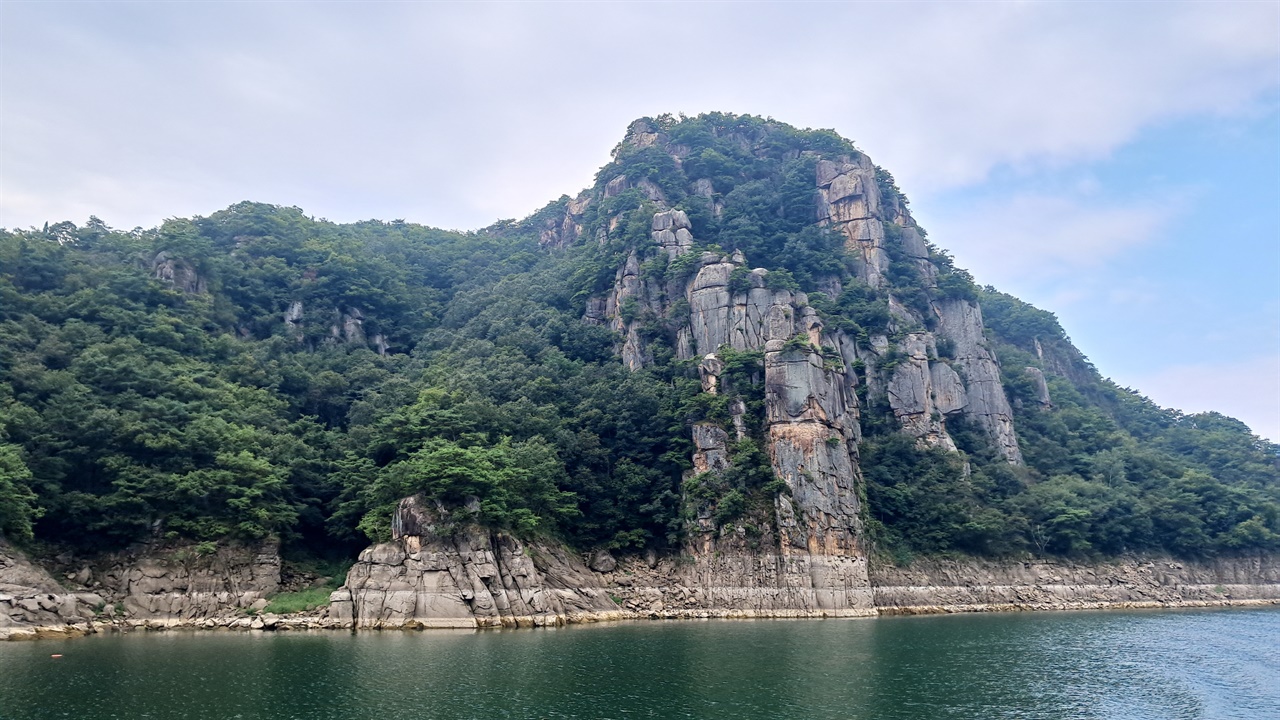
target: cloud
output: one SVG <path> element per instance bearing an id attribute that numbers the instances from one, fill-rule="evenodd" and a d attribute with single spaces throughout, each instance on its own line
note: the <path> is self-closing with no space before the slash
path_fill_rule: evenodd
<path id="1" fill-rule="evenodd" d="M 909 63 L 904 72 L 889 75 L 906 99 L 877 104 L 886 123 L 876 125 L 875 142 L 879 160 L 908 182 L 908 193 L 965 185 L 982 180 L 994 167 L 1071 163 L 1103 157 L 1152 124 L 1183 115 L 1247 113 L 1259 96 L 1280 84 L 1277 68 L 1280 40 L 1274 30 L 1280 12 L 1275 5 L 1145 4 L 1084 5 L 995 3 L 979 5 L 958 3 L 932 10 L 911 26 L 911 43 L 893 61 Z"/>
<path id="2" fill-rule="evenodd" d="M 1045 287 L 1048 281 L 1073 278 L 1072 287 L 1079 289 L 1082 271 L 1099 267 L 1122 253 L 1153 241 L 1178 213 L 1174 201 L 1141 201 L 1128 204 L 1111 204 L 1092 196 L 1023 193 L 1004 198 L 981 200 L 930 216 L 925 222 L 934 237 L 944 238 L 943 245 L 954 254 L 959 265 L 971 271 L 983 284 L 993 284 L 1002 288 Z M 1114 288 L 1110 293 L 1117 298 L 1136 289 Z"/>
<path id="3" fill-rule="evenodd" d="M 1274 442 L 1280 442 L 1280 354 L 1268 354 L 1222 363 L 1194 363 L 1171 366 L 1149 373 L 1114 379 L 1137 389 L 1162 406 L 1177 408 L 1188 413 L 1217 411 L 1245 422 L 1257 434 Z"/>
<path id="4" fill-rule="evenodd" d="M 722 110 L 770 115 L 801 126 L 831 127 L 859 141 L 914 196 L 980 182 L 997 167 L 1030 168 L 1101 158 L 1153 124 L 1188 115 L 1256 112 L 1277 87 L 1279 5 L 1262 3 L 1076 5 L 1043 3 L 841 4 L 411 4 L 31 4 L 6 4 L 0 35 L 0 225 L 23 226 L 91 213 L 122 226 L 153 223 L 211 188 L 235 188 L 238 198 L 293 204 L 337 220 L 392 216 L 452 227 L 474 227 L 523 214 L 588 184 L 631 118 L 664 112 Z M 126 202 L 110 192 L 94 192 L 94 177 L 158 190 Z M 223 193 L 212 192 L 203 211 L 216 210 Z"/>

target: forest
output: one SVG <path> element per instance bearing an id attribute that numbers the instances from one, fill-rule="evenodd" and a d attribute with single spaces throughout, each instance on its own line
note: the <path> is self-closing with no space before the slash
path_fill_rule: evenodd
<path id="1" fill-rule="evenodd" d="M 656 147 L 622 147 L 599 175 L 578 243 L 546 248 L 539 234 L 572 200 L 563 197 L 532 216 L 463 234 L 403 221 L 338 224 L 308 216 L 299 208 L 244 202 L 202 217 L 170 219 L 156 228 L 123 231 L 96 220 L 0 231 L 0 534 L 29 547 L 94 552 L 154 539 L 217 544 L 279 537 L 287 556 L 347 557 L 389 533 L 391 508 L 415 492 L 470 512 L 478 522 L 524 535 L 553 537 L 581 550 L 676 551 L 689 530 L 686 498 L 711 493 L 724 524 L 783 490 L 759 447 L 758 353 L 728 356 L 735 390 L 756 426 L 735 446 L 735 470 L 718 478 L 692 477 L 690 427 L 723 411 L 724 399 L 702 394 L 695 361 L 677 359 L 673 320 L 632 305 L 618 311 L 642 322 L 653 362 L 628 371 L 616 354 L 621 337 L 605 325 L 584 322 L 589 299 L 606 291 L 628 252 L 639 250 L 647 276 L 685 278 L 699 252 L 741 252 L 778 286 L 804 290 L 825 324 L 858 338 L 895 333 L 889 300 L 919 308 L 942 296 L 977 300 L 998 359 L 1025 465 L 1006 463 L 978 429 L 948 418 L 958 452 L 923 446 L 898 430 L 882 401 L 864 398 L 859 464 L 865 481 L 869 538 L 878 556 L 898 563 L 929 555 L 1109 557 L 1142 552 L 1196 558 L 1280 550 L 1280 448 L 1220 413 L 1182 414 L 1108 380 L 1074 348 L 1055 316 L 977 282 L 930 243 L 930 260 L 941 270 L 935 286 L 926 285 L 887 229 L 888 285 L 877 289 L 858 282 L 841 238 L 813 222 L 813 177 L 816 160 L 853 151 L 852 144 L 829 131 L 800 130 L 763 118 L 715 114 L 650 119 L 684 149 L 682 163 Z M 635 188 L 604 198 L 604 183 L 620 174 L 652 184 L 692 221 L 695 251 L 672 260 L 649 248 L 653 200 Z M 1036 384 L 1024 368 L 1043 369 L 1052 403 L 1038 402 Z M 888 172 L 880 171 L 880 194 L 907 203 Z"/>

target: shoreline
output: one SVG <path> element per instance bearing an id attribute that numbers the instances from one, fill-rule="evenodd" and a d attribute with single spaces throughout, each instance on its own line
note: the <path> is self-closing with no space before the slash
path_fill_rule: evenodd
<path id="1" fill-rule="evenodd" d="M 616 611 L 583 613 L 561 616 L 526 616 L 505 618 L 506 622 L 498 623 L 463 622 L 453 619 L 430 622 L 412 621 L 398 625 L 355 628 L 351 623 L 337 623 L 318 616 L 266 616 L 209 618 L 197 620 L 133 620 L 118 622 L 79 623 L 63 626 L 32 626 L 0 628 L 0 640 L 13 642 L 78 638 L 98 634 L 149 632 L 341 632 L 352 634 L 367 632 L 397 631 L 525 629 L 635 621 L 841 619 L 994 613 L 1141 610 L 1218 609 L 1280 607 L 1280 598 L 1244 598 L 1240 599 L 1067 602 L 1063 603 L 993 603 L 954 605 L 881 606 L 876 608 L 817 611 L 706 610 L 685 610 L 657 612 Z"/>
<path id="2" fill-rule="evenodd" d="M 781 578 L 782 559 L 765 555 L 716 556 L 697 566 L 681 562 L 683 556 L 662 558 L 624 557 L 596 570 L 559 546 L 523 545 L 510 538 L 482 536 L 466 548 L 424 548 L 418 536 L 366 549 L 325 605 L 289 615 L 269 613 L 270 598 L 281 592 L 280 560 L 274 547 L 225 549 L 216 556 L 195 558 L 172 549 L 139 553 L 73 572 L 70 565 L 54 570 L 81 587 L 72 590 L 16 552 L 0 554 L 0 641 L 72 637 L 98 633 L 177 630 L 295 631 L 302 630 L 393 630 L 526 628 L 648 620 L 859 618 L 972 613 L 1254 607 L 1280 606 L 1280 558 L 1264 555 L 1193 561 L 1138 556 L 1104 563 L 1041 559 L 921 558 L 904 567 L 875 562 L 848 567 L 806 566 Z M 809 580 L 792 586 L 785 579 Z"/>

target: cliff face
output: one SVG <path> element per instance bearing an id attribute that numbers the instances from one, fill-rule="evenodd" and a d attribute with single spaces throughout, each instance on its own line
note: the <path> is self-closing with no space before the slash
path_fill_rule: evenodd
<path id="1" fill-rule="evenodd" d="M 205 555 L 193 547 L 140 547 L 132 550 L 81 561 L 65 568 L 63 584 L 20 552 L 0 543 L 0 639 L 62 634 L 81 635 L 105 624 L 157 627 L 179 626 L 243 619 L 246 626 L 251 622 L 240 614 L 263 609 L 280 584 L 280 561 L 276 545 L 270 542 L 257 547 L 227 546 Z"/>
<path id="2" fill-rule="evenodd" d="M 808 295 L 784 272 L 753 266 L 743 247 L 768 255 L 767 243 L 737 242 L 730 234 L 759 230 L 735 213 L 733 182 L 681 171 L 698 163 L 729 163 L 711 150 L 698 153 L 651 123 L 636 122 L 594 188 L 538 217 L 539 242 L 549 250 L 595 243 L 608 255 L 614 281 L 587 300 L 583 320 L 616 332 L 616 354 L 632 372 L 688 360 L 677 372 L 697 372 L 709 413 L 691 427 L 692 469 L 683 479 L 683 544 L 676 554 L 603 560 L 598 550 L 589 563 L 549 541 L 528 542 L 449 519 L 448 511 L 409 497 L 399 506 L 394 541 L 368 549 L 334 598 L 334 616 L 357 627 L 538 625 L 613 617 L 812 617 L 874 614 L 881 608 L 1087 607 L 1139 603 L 1219 603 L 1280 597 L 1272 561 L 1183 567 L 1169 573 L 1152 563 L 1076 566 L 1062 563 L 922 565 L 911 571 L 869 570 L 865 491 L 858 447 L 865 426 L 880 434 L 888 423 L 923 446 L 958 453 L 952 433 L 959 421 L 985 435 L 993 456 L 1015 466 L 1024 463 L 1011 406 L 973 284 L 927 241 L 888 175 L 850 145 L 829 151 L 791 150 L 776 156 L 762 130 L 716 130 L 720 148 L 731 146 L 751 171 L 738 174 L 739 189 L 770 173 L 785 177 L 788 196 L 801 202 L 770 204 L 765 214 L 784 216 L 802 206 L 804 230 L 774 234 L 792 238 L 810 230 L 843 246 L 849 264 L 805 279 Z M 1034 403 L 1051 408 L 1048 384 L 1039 368 L 1027 367 Z M 1048 356 L 1035 349 L 1046 368 L 1076 367 L 1082 360 L 1052 347 Z M 752 486 L 742 483 L 762 461 L 777 482 Z M 700 228 L 715 236 L 730 252 L 700 236 Z"/>
<path id="3" fill-rule="evenodd" d="M 0 539 L 0 640 L 23 638 L 52 633 L 77 635 L 89 631 L 91 620 L 104 601 L 101 597 L 91 593 L 73 593 L 66 590 L 46 571 L 28 561 L 26 557 Z"/>
<path id="4" fill-rule="evenodd" d="M 856 150 L 833 158 L 814 158 L 812 223 L 840 234 L 861 283 L 888 295 L 892 333 L 855 338 L 840 330 L 828 331 L 806 294 L 770 280 L 768 269 L 752 268 L 743 252 L 700 251 L 689 214 L 669 203 L 668 194 L 651 180 L 602 175 L 595 189 L 565 203 L 561 214 L 542 220 L 540 243 L 555 249 L 584 239 L 604 244 L 624 228 L 622 216 L 600 216 L 594 233 L 584 232 L 584 213 L 634 190 L 652 207 L 648 243 L 631 247 L 615 273 L 612 289 L 588 300 L 584 321 L 609 327 L 621 338 L 616 350 L 626 367 L 636 371 L 655 362 L 644 330 L 646 319 L 665 318 L 672 326 L 676 359 L 698 361 L 704 393 L 723 392 L 721 352 L 760 352 L 764 402 L 758 433 L 773 472 L 786 486 L 772 498 L 772 508 L 726 524 L 715 519 L 718 504 L 687 499 L 689 521 L 681 560 L 671 569 L 675 584 L 689 591 L 675 602 L 689 612 L 768 614 L 866 614 L 873 605 L 863 524 L 863 489 L 857 449 L 863 403 L 886 402 L 901 429 L 925 444 L 956 450 L 946 427 L 947 418 L 966 414 L 990 436 L 993 446 L 1011 463 L 1022 462 L 1009 407 L 976 303 L 930 292 L 927 306 L 910 308 L 896 299 L 891 276 L 893 256 L 904 258 L 925 288 L 936 290 L 939 272 L 917 227 L 897 195 L 885 198 L 876 166 Z M 576 612 L 616 610 L 595 595 L 564 597 L 549 590 L 558 587 L 594 588 L 581 568 L 544 547 L 536 551 L 511 538 L 474 529 L 445 533 L 410 498 L 397 513 L 405 529 L 391 544 L 368 549 L 335 603 L 357 625 L 555 623 Z M 733 467 L 734 447 L 750 433 L 741 401 L 730 407 L 731 423 L 704 422 L 692 428 L 694 475 L 724 473 Z M 645 122 L 633 124 L 619 152 L 660 149 L 678 166 L 689 159 L 689 150 Z M 683 191 L 706 200 L 713 215 L 725 209 L 710 180 L 699 179 Z M 689 268 L 683 278 L 646 272 L 646 262 L 652 258 Z M 830 296 L 840 294 L 839 277 L 821 282 Z M 950 346 L 950 357 L 940 357 L 939 344 Z M 866 382 L 865 401 L 855 390 Z M 545 558 L 541 569 L 528 557 Z"/>
<path id="5" fill-rule="evenodd" d="M 699 358 L 704 391 L 714 394 L 723 383 L 717 377 L 720 349 L 763 352 L 765 399 L 763 438 L 774 473 L 786 484 L 760 538 L 747 550 L 741 539 L 714 527 L 703 507 L 685 551 L 692 561 L 691 587 L 804 588 L 814 594 L 804 600 L 776 600 L 778 609 L 854 610 L 869 606 L 857 446 L 860 437 L 859 369 L 866 378 L 868 402 L 886 401 L 901 429 L 925 444 L 956 450 L 946 428 L 946 418 L 965 414 L 987 433 L 998 452 L 1011 463 L 1021 463 L 1011 410 L 1000 381 L 999 366 L 984 337 L 980 309 L 971 301 L 928 294 L 927 315 L 896 300 L 890 279 L 891 253 L 906 259 L 926 288 L 936 289 L 939 272 L 917 227 L 901 201 L 883 199 L 875 166 L 865 155 L 855 152 L 813 164 L 814 223 L 840 233 L 862 283 L 887 293 L 895 337 L 877 334 L 858 341 L 840 331 L 828 332 L 805 293 L 771 286 L 768 270 L 750 267 L 744 254 L 699 253 L 691 276 L 682 284 L 645 278 L 640 266 L 644 255 L 657 253 L 674 263 L 698 244 L 685 211 L 668 207 L 661 193 L 646 193 L 655 207 L 650 250 L 632 251 L 617 273 L 613 292 L 589 304 L 586 321 L 608 324 L 625 338 L 618 350 L 628 368 L 637 369 L 652 361 L 636 319 L 626 320 L 621 308 L 642 306 L 676 324 L 675 354 L 681 359 Z M 695 472 L 720 472 L 731 465 L 730 435 L 743 439 L 742 421 L 735 414 L 732 427 L 694 427 Z M 634 124 L 624 145 L 662 148 L 679 164 L 688 152 L 645 123 Z M 623 175 L 602 179 L 605 197 L 627 187 L 629 180 Z M 690 194 L 711 198 L 708 182 L 700 181 L 687 189 Z M 740 569 L 764 559 L 777 572 Z M 942 342 L 951 348 L 949 359 L 938 356 Z M 838 278 L 822 284 L 838 295 Z M 732 604 L 752 594 L 742 590 Z"/>
<path id="6" fill-rule="evenodd" d="M 872 333 L 862 344 L 836 333 L 825 333 L 805 294 L 769 289 L 766 269 L 751 269 L 744 254 L 700 253 L 696 273 L 684 286 L 645 279 L 641 272 L 642 252 L 632 252 L 617 273 L 613 293 L 588 305 L 587 321 L 608 324 L 626 338 L 618 350 L 626 365 L 634 370 L 651 362 L 636 319 L 624 319 L 624 306 L 649 308 L 656 316 L 669 316 L 673 301 L 683 297 L 689 306 L 687 322 L 677 316 L 676 356 L 682 359 L 714 353 L 725 344 L 736 350 L 760 350 L 771 339 L 787 341 L 799 333 L 806 334 L 815 348 L 828 348 L 843 361 L 845 377 L 856 381 L 855 364 L 864 366 L 868 385 L 867 402 L 886 401 L 902 429 L 924 444 L 956 449 L 946 429 L 947 417 L 967 416 L 985 431 L 997 452 L 1013 465 L 1022 463 L 1010 405 L 1000 381 L 1000 366 L 984 334 L 981 311 L 976 302 L 938 292 L 939 269 L 922 234 L 899 197 L 883 198 L 876 167 L 866 155 L 855 151 L 832 159 L 816 159 L 813 181 L 814 224 L 838 232 L 855 264 L 857 279 L 888 296 L 892 335 Z M 692 251 L 697 241 L 685 211 L 668 207 L 662 192 L 653 187 L 646 195 L 658 211 L 653 215 L 652 250 L 672 260 Z M 678 164 L 688 151 L 643 122 L 633 125 L 622 147 L 662 147 Z M 900 301 L 890 278 L 891 255 L 910 267 L 928 300 L 909 306 Z M 603 181 L 602 198 L 630 187 L 625 174 Z M 571 204 L 560 224 L 575 227 L 589 196 Z M 730 290 L 732 276 L 747 269 L 750 288 Z M 687 189 L 690 195 L 707 196 L 708 181 L 698 180 Z M 838 277 L 822 283 L 828 296 L 840 294 Z M 848 391 L 845 404 L 856 409 L 858 400 Z M 605 223 L 599 230 L 606 235 L 616 223 Z"/>
<path id="7" fill-rule="evenodd" d="M 859 436 L 857 400 L 848 383 L 853 370 L 842 362 L 828 362 L 821 348 L 835 349 L 837 341 L 824 336 L 822 324 L 804 293 L 768 288 L 768 271 L 759 268 L 746 274 L 747 290 L 731 291 L 731 279 L 746 268 L 744 255 L 701 254 L 692 275 L 682 287 L 643 279 L 634 251 L 618 273 L 612 294 L 590 306 L 587 321 L 607 322 L 624 337 L 619 351 L 627 367 L 638 369 L 651 360 L 638 331 L 639 320 L 624 321 L 618 309 L 628 302 L 643 303 L 657 315 L 669 315 L 675 299 L 684 299 L 690 310 L 677 329 L 677 356 L 683 359 L 700 357 L 704 389 L 713 395 L 720 385 L 717 352 L 724 348 L 740 351 L 762 351 L 766 410 L 764 439 L 775 473 L 786 482 L 787 491 L 776 498 L 773 516 L 765 518 L 767 538 L 751 547 L 733 532 L 724 534 L 704 521 L 695 526 L 685 552 L 692 562 L 682 576 L 688 586 L 707 591 L 706 606 L 714 608 L 840 613 L 869 608 L 865 552 L 862 546 L 856 443 Z M 685 212 L 660 209 L 652 221 L 654 245 L 672 261 L 691 251 L 694 243 Z M 703 471 L 719 471 L 729 467 L 729 434 L 725 428 L 702 425 L 693 430 L 698 451 L 692 462 Z M 735 421 L 734 435 L 741 440 L 742 423 Z"/>
<path id="8" fill-rule="evenodd" d="M 346 585 L 331 595 L 330 620 L 360 628 L 407 627 L 501 627 L 558 625 L 577 620 L 608 618 L 619 611 L 595 575 L 576 557 L 555 543 L 529 543 L 453 518 L 445 507 L 429 507 L 415 496 L 402 500 L 393 519 L 393 541 L 366 549 L 348 574 Z"/>
<path id="9" fill-rule="evenodd" d="M 883 567 L 872 570 L 876 604 L 882 614 L 906 614 L 967 611 L 1104 608 L 1109 607 L 1151 607 L 1274 604 L 1280 596 L 1280 566 L 1272 556 L 1188 562 L 1160 559 L 1093 564 L 1056 561 L 1001 562 L 978 560 L 922 560 L 907 568 Z"/>

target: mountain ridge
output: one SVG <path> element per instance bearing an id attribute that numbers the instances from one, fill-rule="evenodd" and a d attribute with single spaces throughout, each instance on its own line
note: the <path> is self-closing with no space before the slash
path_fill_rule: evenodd
<path id="1" fill-rule="evenodd" d="M 720 542 L 839 549 L 855 559 L 877 550 L 902 559 L 930 553 L 1091 555 L 1157 550 L 1188 556 L 1275 548 L 1278 534 L 1274 447 L 1222 416 L 1173 414 L 1104 381 L 1071 344 L 1053 316 L 974 282 L 917 227 L 892 176 L 839 136 L 748 116 L 712 115 L 637 120 L 591 188 L 519 220 L 464 234 L 401 223 L 325 224 L 289 208 L 242 203 L 204 218 L 176 219 L 148 232 L 118 233 L 97 222 L 4 233 L 4 421 L 9 535 L 101 545 L 163 536 L 208 541 L 281 535 L 289 543 L 351 548 L 365 535 L 386 540 L 395 503 L 419 493 L 458 507 L 478 498 L 474 520 L 520 533 L 553 533 L 576 547 L 675 551 L 700 537 L 713 556 Z M 829 468 L 836 494 L 802 489 L 814 461 Z M 784 409 L 795 386 L 811 390 Z M 618 387 L 631 393 L 621 407 L 611 394 Z"/>

